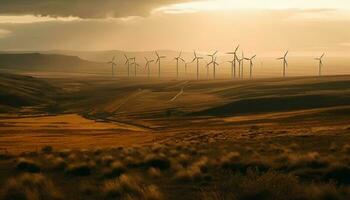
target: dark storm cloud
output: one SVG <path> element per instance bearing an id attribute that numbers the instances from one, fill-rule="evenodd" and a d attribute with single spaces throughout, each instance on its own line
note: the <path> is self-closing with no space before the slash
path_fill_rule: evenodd
<path id="1" fill-rule="evenodd" d="M 155 8 L 166 5 L 176 3 L 187 2 L 191 0 L 0 0 L 0 15 L 36 15 L 60 17 L 73 16 L 83 18 L 94 18 L 117 17 L 140 16 L 146 16 Z"/>

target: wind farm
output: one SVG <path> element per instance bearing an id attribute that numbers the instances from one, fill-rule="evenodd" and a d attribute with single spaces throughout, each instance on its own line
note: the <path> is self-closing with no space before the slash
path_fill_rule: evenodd
<path id="1" fill-rule="evenodd" d="M 130 1 L 106 0 L 76 1 L 38 0 L 25 3 L 13 0 L 0 2 L 0 200 L 245 200 L 350 200 L 350 52 L 349 37 L 350 3 L 341 0 L 303 1 L 272 0 L 267 3 L 259 0 L 241 1 L 215 0 Z"/>

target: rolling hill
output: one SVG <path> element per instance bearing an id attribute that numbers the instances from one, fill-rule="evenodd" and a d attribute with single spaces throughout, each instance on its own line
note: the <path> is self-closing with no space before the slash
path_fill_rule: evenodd
<path id="1" fill-rule="evenodd" d="M 14 53 L 8 53 L 4 54 L 0 54 L 0 69 L 14 70 L 31 71 L 31 72 L 40 71 L 68 72 L 106 72 L 111 69 L 109 67 L 106 63 L 101 63 L 84 60 L 76 56 L 65 55 L 53 54 L 29 53 L 20 53 L 22 54 Z"/>
<path id="2" fill-rule="evenodd" d="M 60 89 L 51 85 L 51 84 L 44 80 L 39 79 L 28 76 L 16 75 L 12 74 L 0 73 L 0 112 L 12 112 L 27 106 L 40 106 L 50 104 L 54 102 L 54 96 Z"/>

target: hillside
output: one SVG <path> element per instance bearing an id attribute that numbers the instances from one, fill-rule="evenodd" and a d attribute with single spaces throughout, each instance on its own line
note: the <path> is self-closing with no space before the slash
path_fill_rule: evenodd
<path id="1" fill-rule="evenodd" d="M 84 60 L 76 56 L 63 55 L 55 54 L 27 53 L 18 54 L 16 53 L 9 53 L 5 54 L 0 54 L 0 68 L 10 70 L 40 71 L 70 72 L 74 72 L 105 71 L 109 70 L 106 63 L 101 63 Z"/>
<path id="2" fill-rule="evenodd" d="M 0 112 L 8 112 L 15 111 L 23 107 L 34 106 L 40 106 L 49 104 L 53 102 L 54 95 L 60 90 L 59 89 L 51 85 L 46 81 L 28 76 L 0 73 Z"/>

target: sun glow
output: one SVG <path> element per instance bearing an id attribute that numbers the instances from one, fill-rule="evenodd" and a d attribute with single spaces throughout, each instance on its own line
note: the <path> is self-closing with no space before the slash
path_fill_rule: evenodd
<path id="1" fill-rule="evenodd" d="M 197 12 L 200 11 L 209 11 L 232 10 L 244 10 L 259 9 L 257 10 L 266 9 L 278 10 L 281 9 L 350 9 L 350 3 L 346 0 L 320 0 L 314 1 L 296 0 L 292 1 L 288 0 L 244 0 L 203 0 L 205 1 L 200 1 L 184 3 L 175 4 L 159 8 L 157 11 L 161 11 L 167 13 Z"/>

